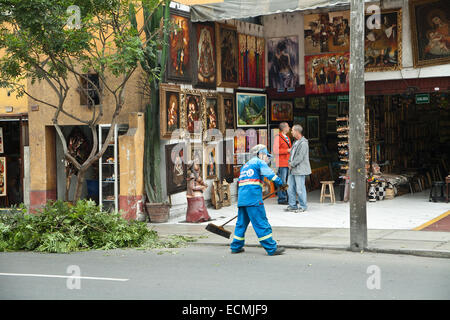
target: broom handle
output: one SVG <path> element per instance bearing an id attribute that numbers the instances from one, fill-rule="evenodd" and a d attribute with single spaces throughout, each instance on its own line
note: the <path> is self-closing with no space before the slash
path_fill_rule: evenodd
<path id="1" fill-rule="evenodd" d="M 263 196 L 263 200 L 265 200 L 271 196 L 279 191 L 279 189 L 276 190 L 269 194 L 264 197 Z M 223 224 L 222 227 L 229 223 L 230 222 L 238 217 L 238 215 L 235 216 Z"/>

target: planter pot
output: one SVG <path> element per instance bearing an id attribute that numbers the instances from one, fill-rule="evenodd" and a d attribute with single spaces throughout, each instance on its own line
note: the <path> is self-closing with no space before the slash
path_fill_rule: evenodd
<path id="1" fill-rule="evenodd" d="M 169 219 L 170 206 L 169 204 L 157 203 L 146 203 L 146 207 L 149 218 L 151 223 L 163 223 L 168 221 Z"/>

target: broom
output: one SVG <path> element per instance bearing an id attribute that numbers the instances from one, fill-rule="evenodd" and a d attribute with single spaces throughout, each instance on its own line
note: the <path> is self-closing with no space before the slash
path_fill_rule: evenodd
<path id="1" fill-rule="evenodd" d="M 230 222 L 238 217 L 238 215 L 237 215 L 232 218 L 220 226 L 218 226 L 212 223 L 210 223 L 206 226 L 206 230 L 216 234 L 218 235 L 229 239 L 231 235 L 231 232 L 225 229 L 224 226 Z M 279 191 L 279 188 L 271 193 L 265 196 L 263 199 L 264 200 L 268 198 Z"/>

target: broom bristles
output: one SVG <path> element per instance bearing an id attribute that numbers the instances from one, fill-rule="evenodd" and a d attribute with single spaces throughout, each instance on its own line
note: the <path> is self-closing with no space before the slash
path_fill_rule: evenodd
<path id="1" fill-rule="evenodd" d="M 231 234 L 231 232 L 227 230 L 220 226 L 215 225 L 211 223 L 210 223 L 206 226 L 206 230 L 207 230 L 218 235 L 229 239 Z"/>

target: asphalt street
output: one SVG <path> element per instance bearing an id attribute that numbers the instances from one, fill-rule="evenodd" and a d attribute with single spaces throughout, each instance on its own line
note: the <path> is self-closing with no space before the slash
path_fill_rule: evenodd
<path id="1" fill-rule="evenodd" d="M 274 299 L 278 300 L 307 299 L 450 299 L 450 259 L 420 257 L 404 255 L 365 253 L 314 249 L 304 250 L 288 249 L 284 255 L 269 257 L 260 247 L 251 247 L 241 254 L 231 255 L 225 246 L 192 245 L 185 248 L 144 251 L 130 249 L 126 250 L 94 251 L 68 254 L 0 253 L 0 299 L 158 299 L 165 300 L 178 299 L 185 300 L 248 299 L 259 300 Z"/>

